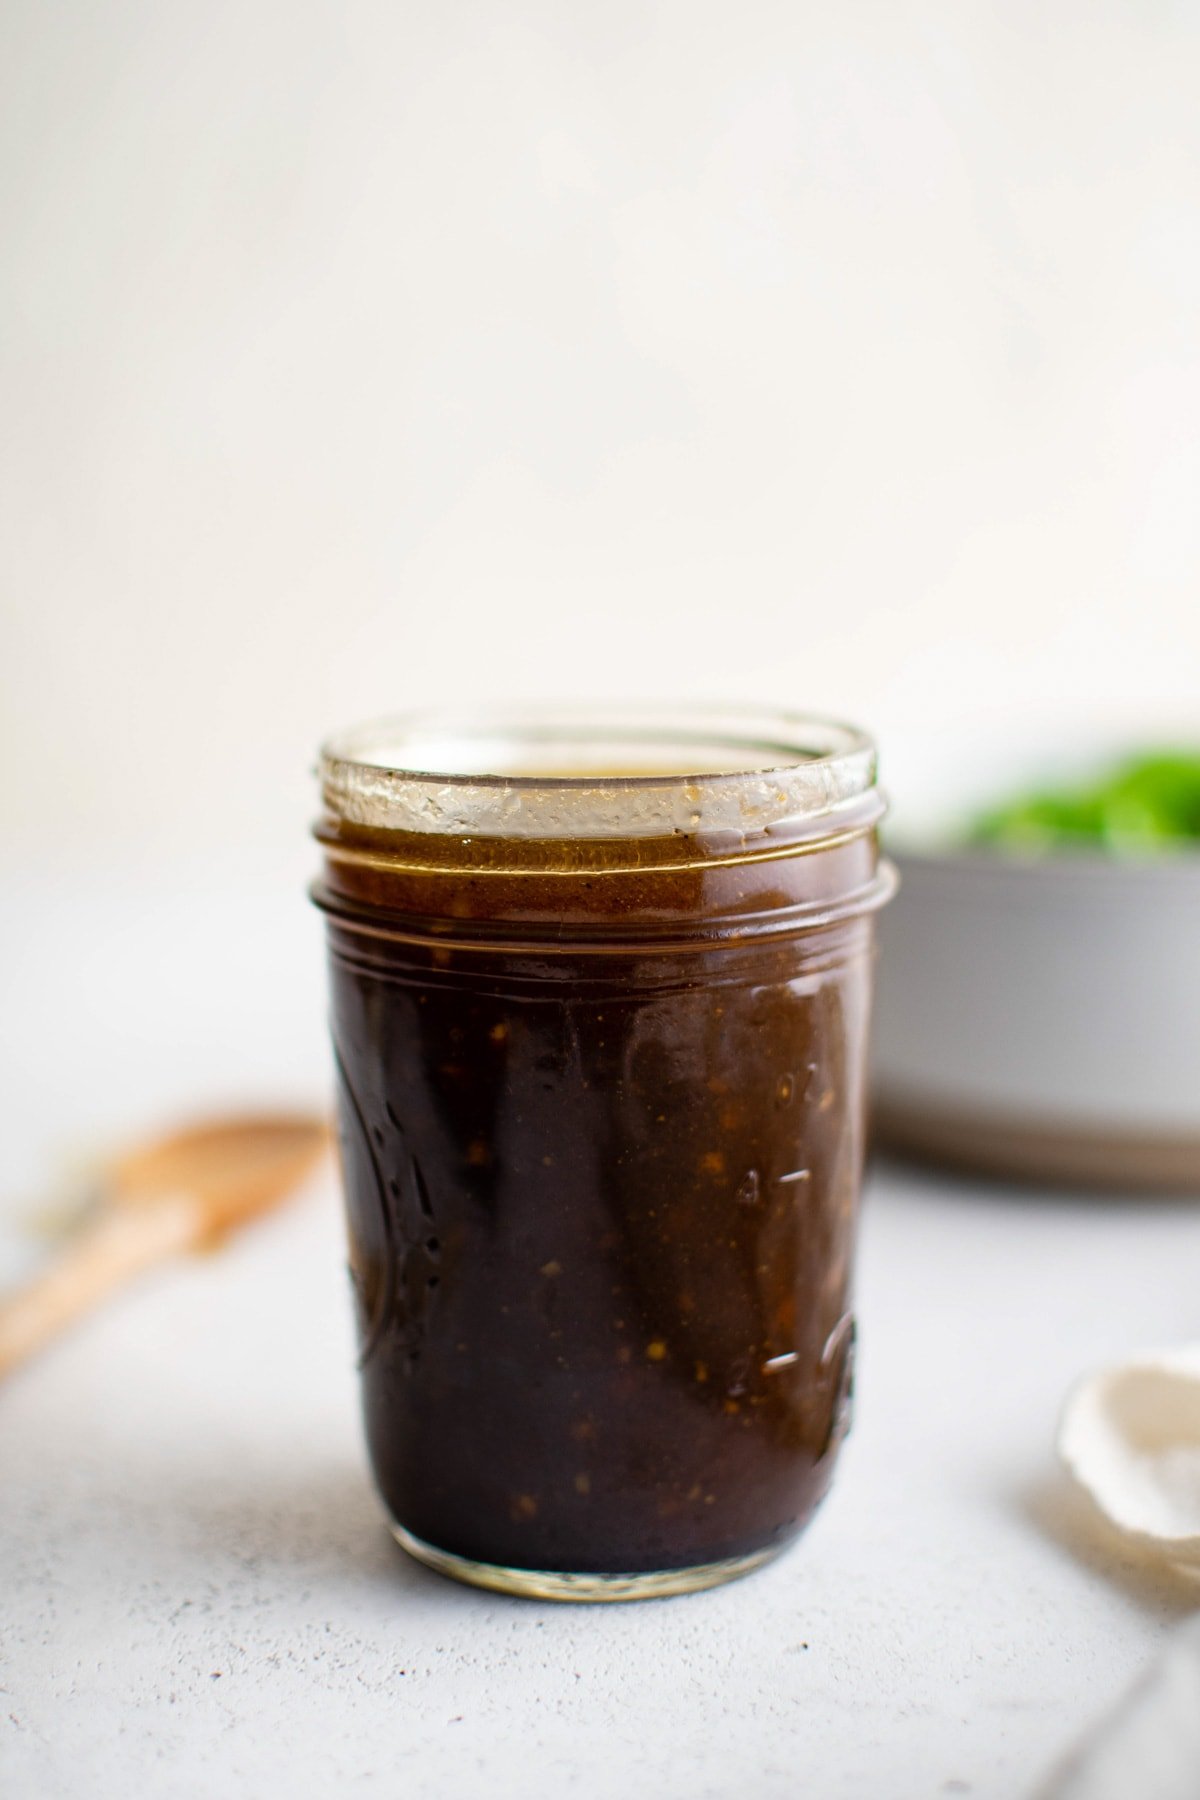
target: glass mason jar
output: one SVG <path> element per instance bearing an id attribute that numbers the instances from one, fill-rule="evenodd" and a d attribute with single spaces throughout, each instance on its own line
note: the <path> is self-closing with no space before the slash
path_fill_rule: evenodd
<path id="1" fill-rule="evenodd" d="M 851 728 L 801 717 L 646 708 L 585 713 L 531 709 L 393 720 L 336 738 L 321 753 L 323 869 L 313 895 L 327 916 L 344 1177 L 368 1439 L 376 1480 L 401 1544 L 419 1559 L 463 1581 L 543 1597 L 605 1599 L 688 1591 L 752 1570 L 796 1536 L 825 1492 L 848 1417 L 854 1337 L 849 1284 L 862 1160 L 873 915 L 893 886 L 875 839 L 882 808 L 871 741 Z"/>

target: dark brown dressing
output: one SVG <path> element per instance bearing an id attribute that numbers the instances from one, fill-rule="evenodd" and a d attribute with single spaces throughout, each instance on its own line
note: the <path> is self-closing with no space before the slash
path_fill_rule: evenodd
<path id="1" fill-rule="evenodd" d="M 715 845 L 685 838 L 578 844 L 408 838 L 326 824 L 327 871 L 316 897 L 329 916 L 344 1167 L 370 1451 L 381 1492 L 395 1519 L 417 1537 L 463 1558 L 518 1568 L 603 1573 L 680 1569 L 770 1549 L 800 1530 L 824 1491 L 847 1419 L 852 1366 L 851 1259 L 860 1174 L 871 923 L 860 907 L 830 905 L 868 887 L 877 862 L 872 832 L 820 847 Z"/>

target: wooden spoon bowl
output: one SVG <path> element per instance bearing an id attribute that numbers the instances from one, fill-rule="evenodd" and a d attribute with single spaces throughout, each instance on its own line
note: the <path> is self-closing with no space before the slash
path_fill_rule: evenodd
<path id="1" fill-rule="evenodd" d="M 309 1115 L 241 1115 L 200 1123 L 130 1147 L 105 1167 L 98 1211 L 48 1268 L 24 1289 L 0 1302 L 0 1378 L 133 1275 L 171 1256 L 214 1247 L 229 1234 L 287 1198 L 309 1174 L 332 1140 L 327 1122 Z"/>

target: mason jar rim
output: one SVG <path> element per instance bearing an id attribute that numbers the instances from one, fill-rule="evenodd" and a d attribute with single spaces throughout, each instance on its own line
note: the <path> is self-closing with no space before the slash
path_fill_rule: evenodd
<path id="1" fill-rule="evenodd" d="M 815 714 L 724 705 L 639 702 L 487 705 L 466 710 L 419 710 L 353 727 L 328 739 L 320 751 L 319 775 L 325 804 L 336 819 L 369 829 L 486 837 L 615 838 L 718 832 L 747 836 L 782 826 L 804 832 L 830 826 L 874 793 L 876 756 L 873 739 L 856 727 Z"/>

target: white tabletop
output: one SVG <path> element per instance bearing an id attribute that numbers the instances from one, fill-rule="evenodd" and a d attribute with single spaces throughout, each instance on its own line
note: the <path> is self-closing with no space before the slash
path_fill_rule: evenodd
<path id="1" fill-rule="evenodd" d="M 572 1607 L 510 1600 L 457 1587 L 408 1562 L 388 1536 L 363 1463 L 338 1202 L 332 1175 L 223 1252 L 159 1274 L 78 1331 L 0 1391 L 0 1790 L 6 1799 L 372 1795 L 683 1800 L 745 1796 L 861 1800 L 1028 1794 L 1071 1739 L 1111 1702 L 1194 1598 L 1099 1538 L 1055 1472 L 1050 1439 L 1062 1394 L 1077 1373 L 1143 1345 L 1199 1335 L 1200 1206 L 1048 1198 L 877 1167 L 868 1182 L 858 1296 L 862 1348 L 856 1423 L 827 1505 L 798 1545 L 777 1564 L 722 1591 L 630 1606 Z M 92 880 L 82 892 L 50 874 L 8 882 L 0 907 L 9 1013 L 0 1071 L 10 1102 L 5 1190 L 28 1193 L 56 1149 L 223 1101 L 323 1097 L 319 931 L 290 890 L 210 872 L 185 884 Z M 9 1273 L 23 1260 L 16 1228 L 6 1237 Z"/>

